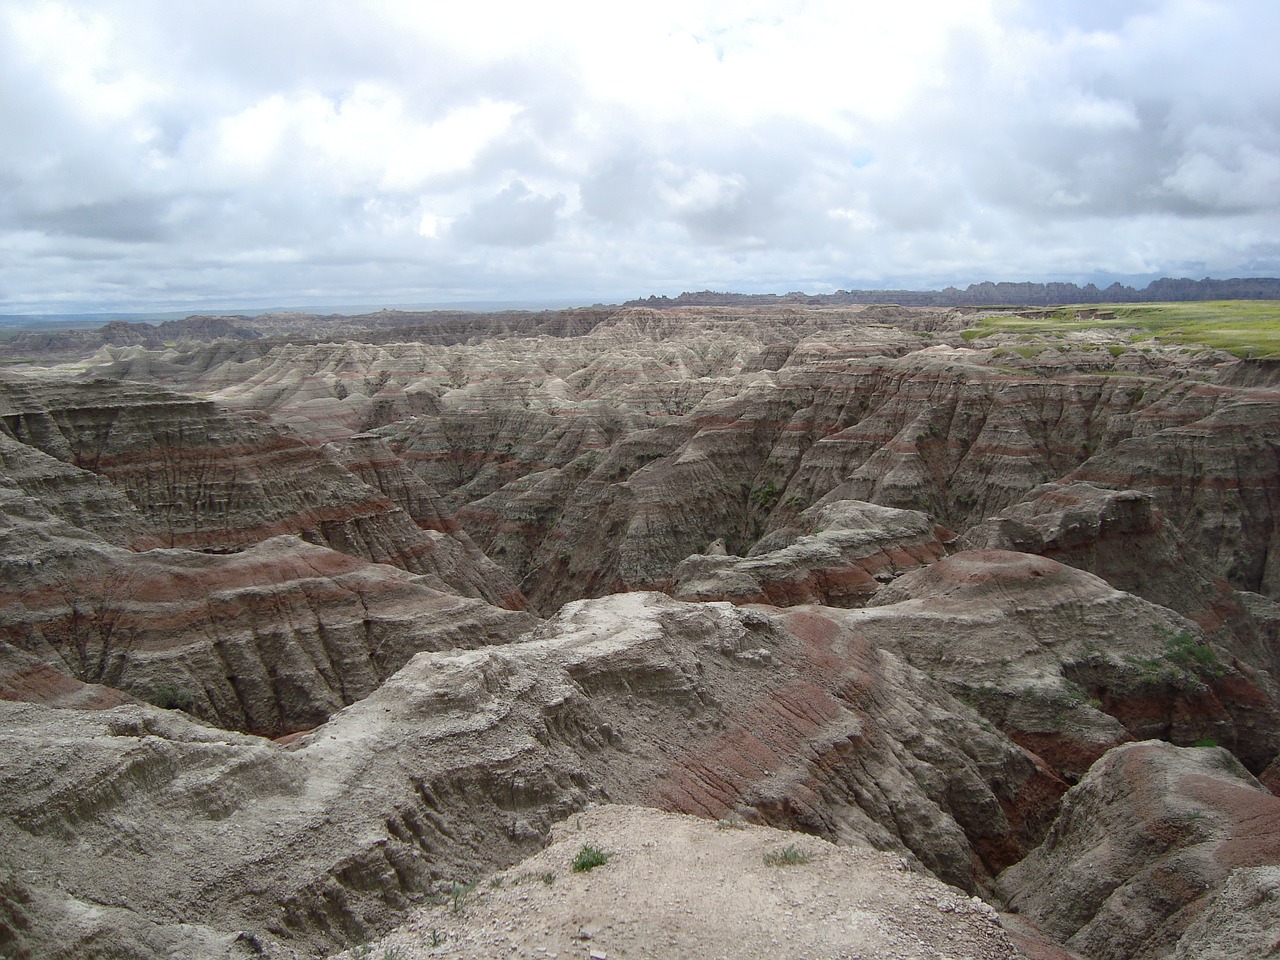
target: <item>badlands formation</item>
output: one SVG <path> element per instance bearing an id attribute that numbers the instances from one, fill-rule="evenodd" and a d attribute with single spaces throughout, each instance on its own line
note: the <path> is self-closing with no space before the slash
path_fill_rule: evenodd
<path id="1" fill-rule="evenodd" d="M 0 392 L 0 957 L 29 958 L 808 957 L 1140 960 L 1280 957 L 1280 371 L 1273 362 L 1089 328 L 1042 338 L 974 334 L 981 310 L 788 304 L 762 307 L 628 305 L 536 315 L 200 318 L 155 330 L 115 323 L 94 336 L 18 338 L 6 345 Z M 589 849 L 606 862 L 575 870 Z"/>

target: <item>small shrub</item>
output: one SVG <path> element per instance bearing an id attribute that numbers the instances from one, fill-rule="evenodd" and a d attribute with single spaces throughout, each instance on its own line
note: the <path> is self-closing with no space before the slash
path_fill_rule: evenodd
<path id="1" fill-rule="evenodd" d="M 171 683 L 161 683 L 145 695 L 144 699 L 156 706 L 165 709 L 171 709 L 189 712 L 195 705 L 195 698 L 190 691 Z"/>
<path id="2" fill-rule="evenodd" d="M 555 882 L 556 874 L 550 870 L 540 875 L 540 878 L 544 884 L 550 886 Z"/>
<path id="3" fill-rule="evenodd" d="M 813 859 L 812 855 L 801 850 L 792 843 L 780 849 L 766 851 L 763 856 L 763 863 L 768 866 L 785 866 L 802 865 L 808 863 Z"/>
<path id="4" fill-rule="evenodd" d="M 603 865 L 609 860 L 610 854 L 591 844 L 584 844 L 572 861 L 572 868 L 574 872 L 586 872 Z"/>
<path id="5" fill-rule="evenodd" d="M 749 500 L 752 505 L 763 511 L 771 510 L 782 493 L 773 481 L 767 481 L 763 486 L 752 488 L 749 494 Z"/>
<path id="6" fill-rule="evenodd" d="M 1192 746 L 1199 747 L 1215 747 L 1219 746 L 1219 742 L 1213 738 L 1203 738 L 1196 741 Z"/>

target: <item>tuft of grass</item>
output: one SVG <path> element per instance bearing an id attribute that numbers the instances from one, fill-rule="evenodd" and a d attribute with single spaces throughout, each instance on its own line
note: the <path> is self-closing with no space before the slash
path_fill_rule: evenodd
<path id="1" fill-rule="evenodd" d="M 475 894 L 476 882 L 465 884 L 453 880 L 450 885 L 447 892 L 434 894 L 429 898 L 429 902 L 437 904 L 448 903 L 452 912 L 456 914 L 464 913 L 468 904 Z"/>
<path id="2" fill-rule="evenodd" d="M 813 859 L 812 855 L 801 850 L 792 843 L 779 849 L 766 851 L 763 856 L 763 863 L 768 866 L 790 866 L 807 864 Z"/>
<path id="3" fill-rule="evenodd" d="M 583 845 L 572 861 L 572 870 L 576 873 L 589 871 L 607 863 L 612 855 L 589 843 Z"/>

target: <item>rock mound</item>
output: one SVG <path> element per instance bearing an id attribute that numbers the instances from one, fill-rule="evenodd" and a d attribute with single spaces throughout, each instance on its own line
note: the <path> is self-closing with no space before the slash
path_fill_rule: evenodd
<path id="1" fill-rule="evenodd" d="M 780 538 L 764 538 L 749 558 L 709 554 L 690 556 L 673 571 L 673 596 L 683 600 L 726 600 L 737 603 L 765 603 L 783 607 L 812 602 L 841 608 L 865 605 L 881 584 L 907 570 L 942 559 L 947 550 L 939 534 L 946 535 L 925 514 L 856 501 L 836 500 L 802 512 L 796 526 L 814 531 L 776 549 L 764 551 L 759 548 Z"/>
<path id="2" fill-rule="evenodd" d="M 1233 748 L 1254 770 L 1263 770 L 1280 744 L 1280 701 L 1267 675 L 1237 662 L 1227 650 L 1207 642 L 1197 625 L 1170 610 L 1113 588 L 1100 578 L 1041 556 L 1007 551 L 965 551 L 910 573 L 881 588 L 867 609 L 846 614 L 846 622 L 949 686 L 1015 740 L 1045 759 L 1063 776 L 1074 782 L 1109 748 L 1127 740 L 1159 736 L 1187 746 L 1209 738 Z"/>
<path id="3" fill-rule="evenodd" d="M 1011 907 L 1033 919 L 1043 930 L 1094 960 L 1129 960 L 1205 956 L 1249 960 L 1275 953 L 1280 891 L 1276 884 L 1276 865 L 1280 860 L 1280 800 L 1266 791 L 1220 747 L 1180 748 L 1155 741 L 1120 746 L 1103 757 L 1065 798 L 1061 812 L 1043 846 L 1000 876 L 1000 889 Z"/>

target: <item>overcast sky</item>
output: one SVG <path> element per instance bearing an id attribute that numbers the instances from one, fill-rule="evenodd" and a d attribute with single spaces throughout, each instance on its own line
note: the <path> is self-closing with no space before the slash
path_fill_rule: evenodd
<path id="1" fill-rule="evenodd" d="M 609 300 L 706 288 L 752 292 L 877 287 L 923 288 L 987 280 L 1093 280 L 1280 275 L 1280 3 L 1275 0 L 930 0 L 549 2 L 290 0 L 97 0 L 77 3 L 0 1 L 0 313 L 547 299 Z"/>

